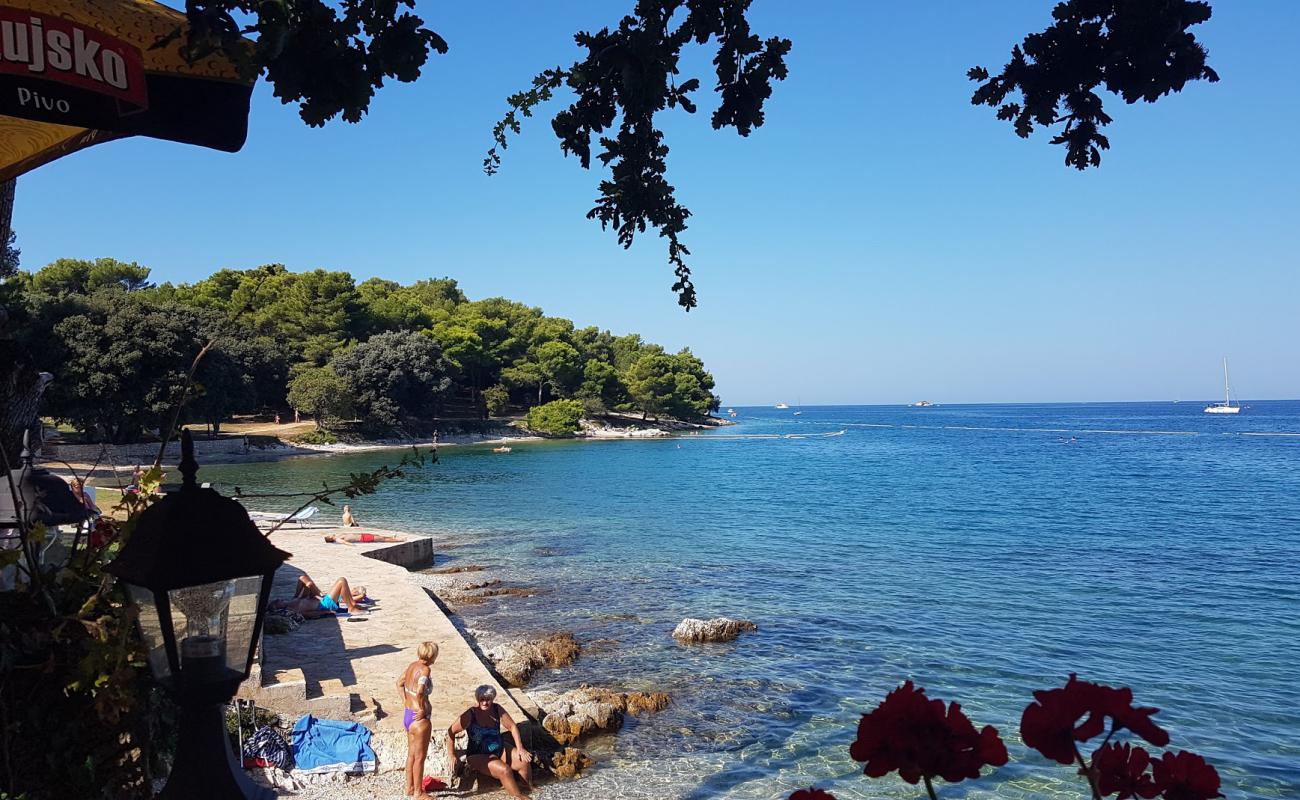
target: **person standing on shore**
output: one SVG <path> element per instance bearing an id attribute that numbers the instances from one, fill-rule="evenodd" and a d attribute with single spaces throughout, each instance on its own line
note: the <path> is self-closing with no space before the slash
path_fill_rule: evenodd
<path id="1" fill-rule="evenodd" d="M 430 797 L 423 789 L 424 777 L 424 765 L 431 737 L 431 708 L 429 697 L 431 690 L 431 666 L 437 658 L 439 647 L 434 641 L 424 641 L 417 649 L 417 659 L 408 666 L 397 682 L 397 686 L 402 695 L 404 708 L 404 726 L 408 734 L 408 752 L 405 770 L 406 782 L 405 794 L 423 800 Z"/>

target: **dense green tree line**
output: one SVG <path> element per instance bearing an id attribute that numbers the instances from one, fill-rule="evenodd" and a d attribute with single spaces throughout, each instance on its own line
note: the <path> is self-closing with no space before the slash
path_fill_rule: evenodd
<path id="1" fill-rule="evenodd" d="M 246 270 L 222 270 L 195 284 L 154 284 L 147 267 L 108 259 L 61 259 L 33 273 L 19 272 L 4 284 L 40 367 L 57 376 L 47 396 L 46 413 L 100 439 L 125 443 L 165 424 L 182 395 L 191 369 L 196 371 L 182 419 L 218 427 L 233 415 L 293 407 L 325 427 L 358 417 L 374 430 L 409 431 L 441 416 L 488 417 L 561 399 L 575 401 L 590 415 L 620 411 L 688 419 L 705 416 L 719 407 L 712 376 L 688 349 L 672 354 L 634 334 L 619 336 L 595 327 L 576 328 L 570 320 L 544 315 L 541 309 L 499 297 L 471 302 L 451 278 L 423 280 L 407 285 L 374 277 L 358 284 L 348 272 L 319 270 L 292 274 L 279 264 Z"/>

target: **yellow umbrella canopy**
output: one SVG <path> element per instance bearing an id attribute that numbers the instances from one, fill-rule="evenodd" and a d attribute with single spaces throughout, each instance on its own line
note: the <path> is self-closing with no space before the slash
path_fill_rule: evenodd
<path id="1" fill-rule="evenodd" d="M 0 181 L 6 181 L 68 153 L 106 140 L 141 135 L 235 152 L 243 146 L 253 79 L 242 79 L 233 63 L 218 53 L 190 63 L 180 52 L 187 25 L 185 14 L 151 0 L 0 0 Z"/>

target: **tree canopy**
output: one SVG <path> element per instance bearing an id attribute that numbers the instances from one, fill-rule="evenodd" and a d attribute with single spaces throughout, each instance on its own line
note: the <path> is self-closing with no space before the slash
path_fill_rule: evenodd
<path id="1" fill-rule="evenodd" d="M 318 270 L 294 273 L 277 264 L 246 270 L 223 269 L 194 284 L 152 284 L 147 267 L 106 259 L 61 259 L 34 273 L 20 272 L 2 286 L 15 297 L 37 365 L 56 374 L 45 412 L 101 439 L 122 443 L 167 425 L 196 353 L 210 340 L 214 344 L 199 364 L 184 420 L 203 422 L 215 432 L 233 415 L 293 407 L 327 428 L 357 417 L 375 431 L 408 431 L 441 417 L 483 418 L 563 400 L 591 415 L 620 411 L 693 419 L 717 409 L 713 378 L 689 349 L 672 355 L 636 334 L 618 336 L 597 327 L 578 328 L 568 319 L 546 315 L 541 309 L 501 297 L 470 301 L 451 278 L 419 280 L 409 285 L 373 278 L 357 284 L 349 272 Z"/>
<path id="2" fill-rule="evenodd" d="M 1134 2 L 1130 0 L 1069 0 L 1056 5 L 1052 13 L 1055 22 L 1043 32 L 1031 34 L 1013 48 L 1010 61 L 997 76 L 977 65 L 968 72 L 969 79 L 980 82 L 971 102 L 997 108 L 997 118 L 1011 122 L 1017 135 L 1026 139 L 1036 127 L 1065 126 L 1050 142 L 1066 146 L 1066 163 L 1080 170 L 1101 165 L 1100 150 L 1109 149 L 1109 140 L 1100 130 L 1112 121 L 1095 89 L 1102 86 L 1131 105 L 1141 99 L 1151 104 L 1168 93 L 1181 91 L 1189 80 L 1219 81 L 1217 73 L 1206 64 L 1207 51 L 1187 29 L 1211 18 L 1211 5 L 1201 0 L 1162 0 L 1158 2 Z M 1005 102 L 1011 93 L 1019 93 L 1022 102 Z"/>

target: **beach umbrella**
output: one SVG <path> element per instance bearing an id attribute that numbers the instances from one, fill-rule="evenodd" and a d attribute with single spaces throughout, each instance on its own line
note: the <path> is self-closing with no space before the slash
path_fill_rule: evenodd
<path id="1" fill-rule="evenodd" d="M 181 52 L 188 26 L 184 13 L 150 0 L 0 0 L 0 181 L 7 181 L 66 154 L 105 141 L 138 135 L 198 145 L 229 152 L 240 150 L 246 138 L 251 89 L 256 77 L 242 78 L 235 64 L 218 52 L 189 63 Z"/>

